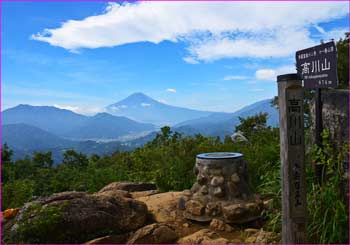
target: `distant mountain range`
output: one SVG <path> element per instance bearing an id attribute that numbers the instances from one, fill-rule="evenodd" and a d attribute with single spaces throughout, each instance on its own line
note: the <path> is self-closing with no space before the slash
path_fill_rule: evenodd
<path id="1" fill-rule="evenodd" d="M 3 111 L 2 114 L 2 124 L 26 124 L 34 126 L 57 135 L 63 135 L 71 129 L 77 127 L 81 125 L 86 121 L 88 117 L 75 113 L 69 110 L 61 109 L 51 106 L 40 106 L 22 105 L 22 104 L 17 106 Z"/>
<path id="2" fill-rule="evenodd" d="M 120 116 L 124 116 L 137 121 L 151 123 L 160 126 L 166 125 L 171 126 L 181 122 L 189 120 L 207 116 L 213 112 L 195 110 L 173 106 L 165 104 L 153 99 L 142 93 L 135 93 L 116 103 L 110 105 L 105 108 L 107 112 L 113 115 Z"/>
<path id="3" fill-rule="evenodd" d="M 192 120 L 186 121 L 178 124 L 173 127 L 173 130 L 176 131 L 181 132 L 187 135 L 200 134 L 208 136 L 218 136 L 223 137 L 226 135 L 232 135 L 235 130 L 235 128 L 240 122 L 239 117 L 245 118 L 249 116 L 252 116 L 260 112 L 268 112 L 268 117 L 267 124 L 270 126 L 278 126 L 278 113 L 277 109 L 271 106 L 271 99 L 266 100 L 260 101 L 245 107 L 233 113 L 213 113 L 205 117 L 199 118 Z"/>
<path id="4" fill-rule="evenodd" d="M 220 136 L 231 135 L 234 131 L 235 126 L 239 124 L 239 117 L 245 117 L 254 115 L 260 112 L 269 112 L 268 125 L 278 126 L 278 112 L 271 104 L 271 100 L 264 100 L 245 107 L 234 113 L 209 112 L 189 109 L 172 106 L 161 103 L 141 93 L 135 93 L 121 101 L 106 107 L 107 113 L 99 113 L 94 116 L 84 116 L 71 111 L 49 106 L 41 106 L 19 105 L 2 112 L 2 142 L 8 144 L 10 148 L 14 150 L 16 159 L 36 151 L 52 151 L 55 159 L 59 161 L 64 150 L 73 148 L 86 154 L 109 154 L 117 150 L 129 150 L 142 145 L 154 138 L 160 126 L 169 125 L 173 130 L 188 135 L 200 133 L 206 136 Z"/>
<path id="5" fill-rule="evenodd" d="M 105 113 L 99 113 L 91 117 L 78 114 L 71 111 L 50 106 L 41 106 L 19 105 L 18 106 L 8 109 L 2 112 L 2 119 L 3 125 L 10 124 L 24 124 L 31 125 L 56 135 L 70 139 L 79 140 L 115 140 L 120 137 L 133 134 L 136 135 L 146 132 L 150 132 L 156 129 L 155 125 L 144 123 L 140 123 L 124 117 L 118 117 Z"/>

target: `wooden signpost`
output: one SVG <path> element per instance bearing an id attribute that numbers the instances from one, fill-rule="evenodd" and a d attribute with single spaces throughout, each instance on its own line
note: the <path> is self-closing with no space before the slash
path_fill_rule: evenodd
<path id="1" fill-rule="evenodd" d="M 303 79 L 305 89 L 315 89 L 315 144 L 322 148 L 322 141 L 321 134 L 323 130 L 322 115 L 322 88 L 335 88 L 338 86 L 337 71 L 337 52 L 335 43 L 333 41 L 305 49 L 296 52 L 296 61 L 298 76 Z M 316 163 L 315 166 L 315 170 L 319 183 L 321 183 L 323 178 L 323 166 Z"/>
<path id="2" fill-rule="evenodd" d="M 288 74 L 277 76 L 278 88 L 279 118 L 280 130 L 280 154 L 282 166 L 282 239 L 282 243 L 287 244 L 298 244 L 307 243 L 307 233 L 306 229 L 307 221 L 306 178 L 305 163 L 304 120 L 304 112 L 303 108 L 304 96 L 304 88 L 309 89 L 316 89 L 316 143 L 321 144 L 320 134 L 322 130 L 322 119 L 321 88 L 338 87 L 337 71 L 337 52 L 334 42 L 330 42 L 310 48 L 302 50 L 296 52 L 297 70 L 297 74 Z"/>
<path id="3" fill-rule="evenodd" d="M 296 244 L 307 243 L 306 224 L 307 215 L 306 196 L 306 186 L 304 153 L 305 149 L 304 138 L 304 120 L 303 103 L 304 95 L 302 85 L 302 81 L 298 78 L 297 74 L 286 74 L 277 77 L 278 85 L 279 113 L 280 137 L 280 151 L 282 166 L 282 220 L 282 244 Z"/>

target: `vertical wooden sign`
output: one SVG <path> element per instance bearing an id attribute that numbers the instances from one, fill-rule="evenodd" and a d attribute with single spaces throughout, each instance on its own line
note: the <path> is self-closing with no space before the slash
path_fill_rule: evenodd
<path id="1" fill-rule="evenodd" d="M 296 74 L 285 74 L 277 77 L 278 85 L 279 113 L 280 135 L 280 152 L 282 167 L 282 220 L 282 243 L 287 244 L 298 244 L 307 243 L 306 223 L 307 223 L 306 189 L 305 156 L 304 129 L 304 121 L 303 102 L 304 94 L 301 81 Z"/>

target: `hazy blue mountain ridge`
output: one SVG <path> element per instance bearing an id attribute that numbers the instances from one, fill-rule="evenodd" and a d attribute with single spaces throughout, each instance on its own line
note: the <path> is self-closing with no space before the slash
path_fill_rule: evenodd
<path id="1" fill-rule="evenodd" d="M 10 124 L 18 124 L 22 123 L 40 128 L 51 133 L 58 135 L 63 135 L 72 128 L 77 127 L 83 124 L 88 118 L 88 117 L 76 113 L 69 110 L 61 109 L 51 106 L 40 106 L 22 105 L 22 104 L 17 106 L 3 111 L 2 114 L 2 121 L 3 125 Z"/>
<path id="2" fill-rule="evenodd" d="M 94 116 L 86 116 L 78 114 L 68 110 L 61 109 L 51 106 L 41 106 L 19 105 L 18 106 L 2 111 L 3 125 L 12 124 L 24 124 L 31 125 L 61 137 L 78 140 L 93 139 L 99 140 L 108 139 L 116 139 L 121 136 L 125 136 L 131 134 L 135 134 L 154 130 L 155 126 L 145 123 L 140 123 L 124 117 L 118 117 L 105 113 L 99 113 Z"/>
<path id="3" fill-rule="evenodd" d="M 134 120 L 139 121 L 150 123 L 160 126 L 168 125 L 169 126 L 174 125 L 183 121 L 189 120 L 197 118 L 206 116 L 212 113 L 212 112 L 196 110 L 173 106 L 165 104 L 153 99 L 142 93 L 135 93 L 116 103 L 110 105 L 106 107 L 107 112 L 113 115 L 120 116 L 124 116 Z"/>
<path id="4" fill-rule="evenodd" d="M 186 121 L 176 125 L 173 128 L 174 131 L 178 131 L 190 135 L 197 134 L 199 133 L 206 136 L 218 136 L 223 137 L 226 135 L 232 135 L 235 130 L 236 125 L 240 124 L 239 117 L 245 118 L 256 114 L 262 112 L 268 112 L 268 117 L 267 124 L 270 126 L 278 126 L 278 113 L 277 109 L 271 106 L 271 98 L 266 100 L 260 101 L 245 107 L 233 113 L 213 113 L 206 117 L 199 118 L 194 120 Z"/>

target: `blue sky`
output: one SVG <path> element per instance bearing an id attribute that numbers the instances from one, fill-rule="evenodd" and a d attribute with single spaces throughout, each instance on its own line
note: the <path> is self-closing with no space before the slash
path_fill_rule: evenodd
<path id="1" fill-rule="evenodd" d="M 30 3 L 4 2 L 2 8 L 2 110 L 19 104 L 50 105 L 70 109 L 82 114 L 92 114 L 102 111 L 104 107 L 121 99 L 135 92 L 142 92 L 160 101 L 173 105 L 203 110 L 232 112 L 244 106 L 260 100 L 273 97 L 277 91 L 275 79 L 278 74 L 294 72 L 294 51 L 319 44 L 320 40 L 339 39 L 348 29 L 348 6 L 346 2 L 272 3 L 244 3 L 232 2 L 220 3 L 178 2 L 174 3 L 162 2 L 123 3 L 61 2 L 34 2 Z"/>

